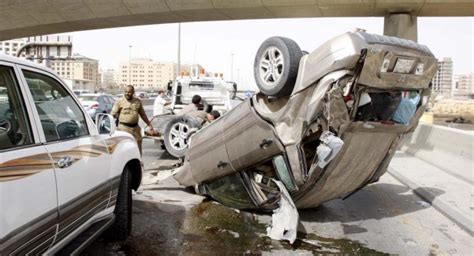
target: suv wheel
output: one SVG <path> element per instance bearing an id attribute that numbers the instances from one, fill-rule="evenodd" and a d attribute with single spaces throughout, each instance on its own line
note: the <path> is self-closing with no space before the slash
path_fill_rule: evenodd
<path id="1" fill-rule="evenodd" d="M 282 37 L 272 37 L 265 40 L 260 47 L 257 52 L 254 63 L 254 75 L 257 85 L 262 93 L 269 96 L 282 97 L 290 95 L 294 87 L 299 67 L 299 62 L 303 54 L 296 42 L 288 38 Z"/>
<path id="2" fill-rule="evenodd" d="M 114 223 L 108 231 L 107 236 L 109 239 L 117 241 L 125 241 L 130 234 L 132 222 L 132 205 L 131 182 L 131 175 L 127 166 L 122 174 L 117 197 L 116 205 L 114 213 L 116 218 Z"/>
<path id="3" fill-rule="evenodd" d="M 201 127 L 200 123 L 193 119 L 187 116 L 178 116 L 170 121 L 167 125 L 164 132 L 164 143 L 167 151 L 171 155 L 177 158 L 184 157 L 188 147 L 188 140 L 190 136 L 190 133 L 196 129 L 200 129 Z"/>

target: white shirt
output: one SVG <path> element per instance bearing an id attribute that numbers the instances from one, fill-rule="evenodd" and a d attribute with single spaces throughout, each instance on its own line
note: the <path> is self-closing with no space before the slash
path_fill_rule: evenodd
<path id="1" fill-rule="evenodd" d="M 154 102 L 153 115 L 154 116 L 164 114 L 164 104 L 167 102 L 162 96 L 158 95 L 155 100 Z"/>

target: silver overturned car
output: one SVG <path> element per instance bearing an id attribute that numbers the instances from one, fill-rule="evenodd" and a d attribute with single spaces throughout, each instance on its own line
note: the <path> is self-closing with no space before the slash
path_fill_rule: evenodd
<path id="1" fill-rule="evenodd" d="M 195 186 L 200 194 L 209 196 L 225 205 L 240 209 L 274 210 L 278 208 L 284 194 L 289 194 L 297 208 L 311 208 L 331 199 L 348 196 L 370 183 L 377 181 L 384 173 L 394 154 L 401 137 L 415 129 L 419 119 L 424 112 L 431 92 L 431 81 L 437 70 L 437 60 L 427 47 L 408 40 L 359 32 L 346 33 L 331 39 L 309 54 L 302 52 L 296 43 L 288 38 L 272 37 L 263 42 L 255 56 L 254 73 L 260 93 L 242 103 L 192 136 L 182 165 L 174 174 L 174 178 L 185 186 Z"/>

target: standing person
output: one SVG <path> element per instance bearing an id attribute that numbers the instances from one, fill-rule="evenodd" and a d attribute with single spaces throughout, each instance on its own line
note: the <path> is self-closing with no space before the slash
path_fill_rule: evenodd
<path id="1" fill-rule="evenodd" d="M 164 98 L 164 92 L 163 90 L 159 90 L 158 95 L 154 101 L 153 116 L 165 114 L 165 106 L 169 105 L 172 103 Z"/>
<path id="2" fill-rule="evenodd" d="M 140 116 L 149 127 L 152 132 L 153 128 L 151 123 L 147 117 L 143 107 L 142 102 L 138 98 L 134 97 L 134 87 L 131 85 L 127 85 L 124 93 L 124 97 L 116 101 L 112 109 L 111 113 L 119 122 L 117 130 L 124 131 L 131 134 L 136 140 L 140 150 L 140 154 L 142 154 L 142 142 L 141 129 L 138 123 Z"/>
<path id="3" fill-rule="evenodd" d="M 200 95 L 194 95 L 192 98 L 192 103 L 185 106 L 183 108 L 179 114 L 183 115 L 189 112 L 193 111 L 197 111 L 201 105 L 201 100 L 202 100 Z"/>

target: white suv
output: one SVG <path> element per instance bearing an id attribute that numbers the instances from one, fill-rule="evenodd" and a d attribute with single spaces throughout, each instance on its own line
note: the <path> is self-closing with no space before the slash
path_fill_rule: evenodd
<path id="1" fill-rule="evenodd" d="M 81 106 L 74 94 L 50 69 L 11 57 L 0 54 L 0 255 L 20 254 L 69 254 L 77 252 L 108 228 L 109 237 L 119 240 L 125 240 L 131 231 L 131 190 L 139 187 L 142 174 L 142 169 L 138 147 L 132 136 L 123 132 L 115 131 L 115 123 L 110 115 L 102 114 L 96 119 L 99 129 Z"/>

